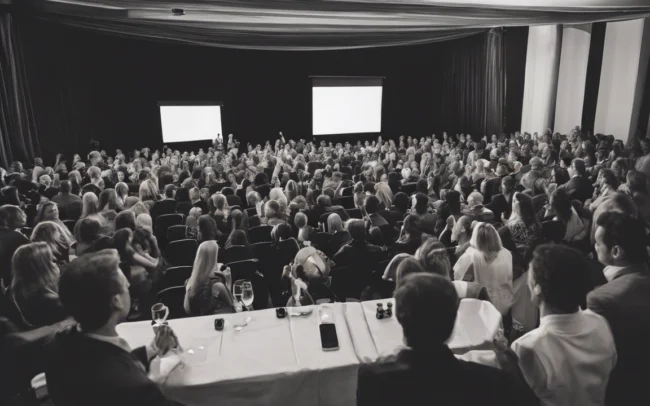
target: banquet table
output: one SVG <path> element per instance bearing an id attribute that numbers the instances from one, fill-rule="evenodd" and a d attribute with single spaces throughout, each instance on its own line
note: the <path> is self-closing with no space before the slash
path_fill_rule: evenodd
<path id="1" fill-rule="evenodd" d="M 170 327 L 175 331 L 182 348 L 179 364 L 159 382 L 166 395 L 187 405 L 233 405 L 299 405 L 356 406 L 357 372 L 361 363 L 372 362 L 382 356 L 396 352 L 403 346 L 402 329 L 394 316 L 380 320 L 375 317 L 378 301 L 385 305 L 393 299 L 376 301 L 326 304 L 332 309 L 340 348 L 335 351 L 322 351 L 319 330 L 319 306 L 315 306 L 310 314 L 298 316 L 297 312 L 307 308 L 288 308 L 288 317 L 281 319 L 276 317 L 275 309 L 214 316 L 197 317 L 169 320 Z M 472 299 L 463 299 L 460 305 L 454 332 L 448 344 L 457 357 L 490 364 L 494 362 L 493 352 L 488 349 L 501 323 L 500 313 L 489 303 Z M 149 343 L 153 337 L 153 330 L 150 322 L 143 321 L 119 324 L 118 333 L 134 348 Z M 221 331 L 214 330 L 214 320 L 218 317 L 225 319 L 225 328 Z M 252 318 L 241 331 L 235 331 L 234 324 L 240 324 L 247 317 Z M 165 358 L 162 362 L 152 363 L 151 374 L 159 373 Z"/>

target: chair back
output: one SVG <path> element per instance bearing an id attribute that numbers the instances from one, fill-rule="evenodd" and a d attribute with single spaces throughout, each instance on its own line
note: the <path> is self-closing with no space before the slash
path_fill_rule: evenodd
<path id="1" fill-rule="evenodd" d="M 363 216 L 360 209 L 358 208 L 349 208 L 351 209 L 346 209 L 346 211 L 349 217 L 355 219 L 361 219 L 364 217 Z"/>
<path id="2" fill-rule="evenodd" d="M 184 216 L 181 214 L 176 213 L 172 214 L 164 214 L 159 216 L 155 219 L 154 228 L 154 233 L 158 241 L 159 246 L 164 247 L 167 243 L 167 229 L 172 226 L 177 225 L 184 225 Z"/>
<path id="3" fill-rule="evenodd" d="M 198 242 L 193 239 L 185 239 L 171 242 L 166 246 L 164 252 L 167 259 L 172 266 L 192 266 L 198 249 Z"/>
<path id="4" fill-rule="evenodd" d="M 330 271 L 331 281 L 331 288 L 338 298 L 351 298 L 360 299 L 362 292 L 368 284 L 370 280 L 364 276 L 364 272 L 357 272 L 345 266 L 336 266 Z"/>
<path id="5" fill-rule="evenodd" d="M 350 209 L 354 208 L 354 197 L 352 196 L 341 196 L 334 200 L 333 203 L 335 205 L 339 205 L 343 207 L 345 209 Z"/>
<path id="6" fill-rule="evenodd" d="M 255 243 L 268 241 L 268 242 L 272 241 L 271 236 L 271 232 L 274 227 L 264 225 L 260 226 L 249 228 L 248 232 L 249 236 L 249 242 L 254 244 Z"/>
<path id="7" fill-rule="evenodd" d="M 176 241 L 188 238 L 188 227 L 183 225 L 172 225 L 167 230 L 167 241 L 169 242 Z"/>
<path id="8" fill-rule="evenodd" d="M 257 227 L 261 225 L 261 221 L 258 215 L 256 214 L 250 217 L 249 218 L 249 227 Z"/>
<path id="9" fill-rule="evenodd" d="M 258 270 L 258 261 L 255 259 L 248 259 L 250 260 L 238 261 L 228 264 L 231 272 L 233 282 L 242 279 L 250 280 L 253 286 L 254 296 L 253 307 L 255 310 L 259 310 L 269 308 L 271 304 L 268 283 L 262 274 Z"/>
<path id="10" fill-rule="evenodd" d="M 165 288 L 177 286 L 184 286 L 191 275 L 193 268 L 192 266 L 179 266 L 175 267 L 171 267 L 166 270 L 163 275 L 160 283 L 162 288 Z"/>
<path id="11" fill-rule="evenodd" d="M 396 242 L 399 236 L 399 234 L 398 230 L 393 227 L 389 224 L 386 224 L 379 226 L 380 231 L 381 229 L 384 244 L 386 245 L 390 245 L 395 242 Z"/>
<path id="12" fill-rule="evenodd" d="M 225 249 L 224 252 L 223 262 L 226 264 L 233 262 L 242 261 L 251 259 L 251 253 L 247 247 L 242 245 L 236 245 Z"/>
<path id="13" fill-rule="evenodd" d="M 186 317 L 187 315 L 184 308 L 184 303 L 186 290 L 185 286 L 173 286 L 159 291 L 157 296 L 159 302 L 165 304 L 169 309 L 169 314 L 168 319 L 174 319 Z"/>
<path id="14" fill-rule="evenodd" d="M 563 240 L 566 232 L 566 226 L 561 221 L 557 220 L 550 220 L 542 223 L 543 232 L 546 239 L 548 241 L 559 243 Z"/>
<path id="15" fill-rule="evenodd" d="M 331 236 L 329 233 L 321 232 L 315 232 L 310 235 L 310 239 L 311 245 L 315 248 L 324 252 L 327 250 L 329 242 Z"/>
<path id="16" fill-rule="evenodd" d="M 193 208 L 193 206 L 192 202 L 184 201 L 182 202 L 178 202 L 176 206 L 176 212 L 185 215 L 183 216 L 187 216 L 189 215 L 189 211 Z"/>
<path id="17" fill-rule="evenodd" d="M 416 190 L 417 183 L 408 183 L 401 186 L 401 192 L 405 193 L 408 196 L 412 195 Z"/>

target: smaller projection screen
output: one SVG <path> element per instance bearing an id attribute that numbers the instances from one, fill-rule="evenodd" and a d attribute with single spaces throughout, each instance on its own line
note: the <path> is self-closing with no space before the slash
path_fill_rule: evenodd
<path id="1" fill-rule="evenodd" d="M 376 133 L 381 132 L 382 94 L 383 90 L 383 78 L 379 77 L 312 77 L 312 113 L 313 135 L 359 134 Z"/>
<path id="2" fill-rule="evenodd" d="M 159 102 L 163 143 L 167 143 L 214 140 L 218 134 L 222 134 L 221 103 L 217 102 Z"/>

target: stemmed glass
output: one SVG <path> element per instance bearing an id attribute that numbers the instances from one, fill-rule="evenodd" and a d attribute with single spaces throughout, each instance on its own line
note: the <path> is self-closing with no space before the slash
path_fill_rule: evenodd
<path id="1" fill-rule="evenodd" d="M 238 280 L 233 283 L 233 295 L 235 300 L 234 302 L 235 312 L 243 312 L 245 304 L 247 310 L 250 310 L 249 306 L 252 304 L 254 296 L 252 289 L 252 283 L 247 280 Z M 248 315 L 241 318 L 241 320 L 237 321 L 234 327 L 235 331 L 241 331 L 253 319 Z"/>
<path id="2" fill-rule="evenodd" d="M 249 311 L 253 309 L 251 306 L 254 300 L 254 293 L 252 285 L 253 284 L 249 281 L 244 281 L 242 284 L 242 292 L 241 299 L 243 303 Z"/>

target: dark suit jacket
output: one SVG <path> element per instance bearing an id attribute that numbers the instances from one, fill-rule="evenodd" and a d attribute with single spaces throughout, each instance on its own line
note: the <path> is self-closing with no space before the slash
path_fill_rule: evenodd
<path id="1" fill-rule="evenodd" d="M 592 198 L 593 193 L 593 186 L 591 181 L 586 177 L 577 176 L 570 179 L 566 184 L 561 186 L 570 195 L 571 199 L 575 199 L 579 200 L 584 203 L 586 199 Z"/>
<path id="2" fill-rule="evenodd" d="M 618 358 L 617 363 L 610 376 L 606 396 L 606 405 L 611 406 L 626 405 L 624 406 L 647 405 L 650 394 L 647 369 L 650 362 L 650 273 L 646 267 L 637 265 L 625 268 L 611 281 L 591 292 L 587 297 L 587 308 L 605 317 L 610 325 L 615 341 Z"/>
<path id="3" fill-rule="evenodd" d="M 473 406 L 477 405 L 494 406 L 524 406 L 519 389 L 506 373 L 498 369 L 470 362 L 458 360 L 446 346 L 430 348 L 430 352 L 422 354 L 410 349 L 405 349 L 396 354 L 375 363 L 361 365 L 358 375 L 357 406 L 420 406 Z"/>
<path id="4" fill-rule="evenodd" d="M 75 203 L 81 203 L 81 198 L 75 195 L 67 193 L 66 194 L 60 193 L 50 199 L 57 204 L 60 213 L 60 217 L 62 220 L 69 219 L 74 219 L 76 213 L 75 207 Z"/>
<path id="5" fill-rule="evenodd" d="M 48 391 L 54 404 L 69 406 L 117 406 L 170 406 L 179 404 L 165 398 L 158 386 L 148 378 L 146 372 L 149 364 L 144 347 L 139 347 L 130 353 L 115 345 L 90 338 L 79 332 L 76 325 L 59 332 L 50 346 L 46 372 Z"/>
<path id="6" fill-rule="evenodd" d="M 12 279 L 12 257 L 16 250 L 21 246 L 30 243 L 29 239 L 19 232 L 5 228 L 0 228 L 0 272 L 6 288 L 9 287 Z"/>

